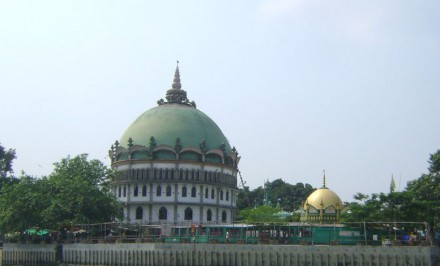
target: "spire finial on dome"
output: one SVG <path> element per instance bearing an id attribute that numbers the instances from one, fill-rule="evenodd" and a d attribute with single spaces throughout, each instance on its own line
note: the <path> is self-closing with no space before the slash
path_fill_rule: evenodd
<path id="1" fill-rule="evenodd" d="M 171 89 L 167 90 L 166 97 L 167 102 L 166 102 L 162 99 L 156 102 L 160 105 L 170 103 L 186 104 L 194 108 L 196 108 L 196 103 L 192 100 L 191 103 L 187 97 L 187 93 L 186 91 L 181 89 L 180 75 L 179 68 L 179 62 L 177 59 L 177 64 L 174 76 L 172 87 Z"/>
<path id="2" fill-rule="evenodd" d="M 179 65 L 179 61 L 177 59 L 177 64 L 174 77 L 172 87 L 172 89 L 179 90 L 181 89 L 180 77 L 179 68 L 178 63 Z"/>
<path id="3" fill-rule="evenodd" d="M 177 61 L 177 66 L 175 72 L 173 81 L 172 88 L 167 91 L 166 98 L 169 103 L 183 103 L 188 104 L 189 100 L 187 99 L 187 95 L 185 90 L 181 90 L 180 76 L 179 67 L 178 65 L 179 61 Z"/>
<path id="4" fill-rule="evenodd" d="M 326 188 L 326 183 L 325 170 L 323 170 L 323 187 L 321 188 Z"/>

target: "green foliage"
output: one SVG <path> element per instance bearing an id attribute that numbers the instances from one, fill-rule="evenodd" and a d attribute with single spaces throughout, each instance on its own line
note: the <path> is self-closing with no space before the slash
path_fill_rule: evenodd
<path id="1" fill-rule="evenodd" d="M 18 183 L 5 185 L 0 196 L 0 227 L 2 232 L 22 231 L 32 226 L 43 227 L 45 226 L 42 220 L 41 213 L 49 204 L 48 191 L 48 183 L 47 179 L 36 179 L 29 176 L 21 176 Z"/>
<path id="2" fill-rule="evenodd" d="M 84 154 L 73 158 L 68 157 L 55 164 L 55 168 L 53 173 L 48 178 L 52 191 L 51 203 L 43 213 L 43 218 L 47 224 L 62 226 L 67 224 L 94 223 L 109 221 L 116 216 L 120 210 L 120 206 L 116 199 L 110 192 L 109 185 L 113 171 L 102 164 L 99 160 L 88 160 L 86 155 Z"/>
<path id="3" fill-rule="evenodd" d="M 250 191 L 249 187 L 245 186 L 244 188 L 239 191 L 237 199 L 237 209 L 240 210 L 255 207 L 262 204 L 262 200 L 264 199 L 264 190 L 261 186 L 252 191 Z"/>
<path id="4" fill-rule="evenodd" d="M 17 158 L 16 157 L 15 151 L 16 150 L 12 149 L 6 150 L 0 143 L 0 189 L 5 185 L 7 184 L 14 183 L 18 182 L 18 180 L 12 176 L 13 172 L 12 166 L 13 160 Z"/>
<path id="5" fill-rule="evenodd" d="M 406 191 L 411 197 L 408 203 L 405 207 L 409 213 L 407 216 L 416 221 L 427 221 L 434 227 L 440 226 L 439 220 L 440 216 L 440 204 L 439 206 L 440 198 L 440 150 L 437 150 L 437 152 L 430 155 L 429 161 L 428 174 L 422 174 L 421 177 L 415 180 L 408 182 L 406 189 Z"/>
<path id="6" fill-rule="evenodd" d="M 277 222 L 277 223 L 287 221 L 284 219 L 279 217 L 277 214 L 280 210 L 276 208 L 269 206 L 264 205 L 256 208 L 250 208 L 244 209 L 239 212 L 239 216 L 241 220 L 247 223 L 262 223 Z"/>
<path id="7" fill-rule="evenodd" d="M 440 226 L 438 220 L 440 216 L 440 208 L 439 204 L 440 200 L 440 177 L 438 173 L 434 174 L 430 173 L 428 174 L 423 174 L 419 179 L 409 182 L 406 189 L 409 192 L 413 194 L 413 199 L 411 203 L 412 209 L 412 217 L 419 220 L 423 220 L 428 222 L 432 225 L 436 227 Z"/>
<path id="8" fill-rule="evenodd" d="M 347 221 L 353 221 L 357 222 L 362 221 L 377 221 L 382 219 L 381 213 L 382 205 L 380 198 L 381 195 L 377 194 L 372 194 L 371 197 L 367 195 L 361 193 L 357 193 L 354 197 L 356 201 L 348 204 L 348 208 L 350 211 L 350 215 L 345 214 L 342 218 Z"/>
<path id="9" fill-rule="evenodd" d="M 18 183 L 6 185 L 0 195 L 0 228 L 3 232 L 22 231 L 30 227 L 36 227 L 55 229 L 74 224 L 87 223 L 96 223 L 110 221 L 114 218 L 121 218 L 120 205 L 109 189 L 109 183 L 113 172 L 98 160 L 88 160 L 86 155 L 81 155 L 73 158 L 68 157 L 55 164 L 55 168 L 52 174 L 41 179 L 23 176 Z"/>
<path id="10" fill-rule="evenodd" d="M 348 221 L 395 221 L 418 222 L 429 222 L 432 226 L 436 227 L 440 226 L 439 220 L 440 216 L 440 158 L 440 149 L 435 153 L 430 155 L 429 164 L 429 174 L 422 174 L 420 178 L 408 182 L 407 186 L 403 192 L 391 192 L 388 194 L 373 194 L 370 196 L 359 193 L 354 196 L 355 201 L 348 204 L 350 212 L 344 215 L 344 219 Z"/>
<path id="11" fill-rule="evenodd" d="M 377 194 L 373 194 L 370 196 L 360 193 L 356 194 L 354 197 L 356 201 L 348 204 L 349 214 L 344 214 L 343 217 L 345 221 L 353 222 L 368 221 L 387 221 L 391 222 L 396 221 L 408 221 L 412 219 L 410 214 L 413 210 L 412 199 L 412 193 L 405 191 L 402 192 L 392 192 L 388 194 L 383 193 Z"/>
<path id="12" fill-rule="evenodd" d="M 428 169 L 429 170 L 429 174 L 438 174 L 440 171 L 440 150 L 437 150 L 437 152 L 433 154 L 430 155 L 430 157 L 429 161 L 428 161 L 430 165 Z"/>
<path id="13" fill-rule="evenodd" d="M 281 209 L 291 212 L 292 211 L 297 210 L 310 194 L 315 190 L 312 186 L 308 184 L 298 183 L 294 185 L 284 182 L 281 178 L 268 183 L 271 190 L 270 200 L 274 207 L 280 198 Z M 250 192 L 249 187 L 245 187 L 239 191 L 237 202 L 237 209 L 242 210 L 248 208 L 253 208 L 264 204 L 263 200 L 265 197 L 264 188 L 261 186 L 251 191 Z"/>
<path id="14" fill-rule="evenodd" d="M 15 150 L 13 149 L 6 150 L 0 143 L 0 177 L 4 178 L 5 177 L 9 174 L 13 173 L 12 166 L 12 161 L 17 158 L 16 157 Z"/>

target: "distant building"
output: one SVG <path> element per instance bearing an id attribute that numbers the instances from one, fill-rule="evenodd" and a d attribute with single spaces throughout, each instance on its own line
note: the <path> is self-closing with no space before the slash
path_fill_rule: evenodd
<path id="1" fill-rule="evenodd" d="M 300 220 L 303 222 L 318 223 L 335 223 L 339 222 L 340 214 L 345 211 L 345 207 L 340 197 L 333 191 L 326 187 L 325 175 L 324 173 L 323 182 L 323 186 L 315 191 L 309 195 L 302 208 L 302 212 Z"/>
<path id="2" fill-rule="evenodd" d="M 195 103 L 189 101 L 185 91 L 181 89 L 179 69 L 177 65 L 172 86 L 166 93 L 166 100 L 160 99 L 157 106 L 144 112 L 127 128 L 120 141 L 116 141 L 109 152 L 111 159 L 111 166 L 118 173 L 112 182 L 112 189 L 114 194 L 123 205 L 124 219 L 131 223 L 231 223 L 235 218 L 238 164 L 240 158 L 236 149 L 231 147 L 227 139 L 213 120 L 197 109 Z M 141 99 L 135 99 L 136 104 L 145 102 Z"/>

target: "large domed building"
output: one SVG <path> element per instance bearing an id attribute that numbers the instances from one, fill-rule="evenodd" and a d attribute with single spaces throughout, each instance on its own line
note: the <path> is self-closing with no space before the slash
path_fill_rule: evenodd
<path id="1" fill-rule="evenodd" d="M 196 108 L 196 104 L 188 100 L 186 92 L 181 89 L 179 69 L 177 65 L 172 86 L 166 93 L 166 100 L 161 99 L 157 102 L 158 106 L 148 110 L 139 116 L 126 130 L 119 141 L 116 141 L 109 152 L 111 159 L 111 166 L 117 173 L 112 183 L 113 192 L 119 201 L 123 203 L 124 220 L 131 223 L 172 223 L 176 224 L 185 222 L 192 223 L 229 223 L 234 220 L 236 205 L 238 162 L 240 158 L 235 148 L 231 148 L 229 142 L 215 122 L 205 114 Z"/>
<path id="2" fill-rule="evenodd" d="M 302 212 L 300 220 L 303 222 L 320 223 L 336 223 L 339 221 L 340 215 L 344 210 L 345 212 L 345 207 L 340 197 L 333 191 L 329 189 L 326 185 L 325 175 L 324 173 L 323 182 L 323 186 L 310 194 L 306 200 L 302 209 Z"/>

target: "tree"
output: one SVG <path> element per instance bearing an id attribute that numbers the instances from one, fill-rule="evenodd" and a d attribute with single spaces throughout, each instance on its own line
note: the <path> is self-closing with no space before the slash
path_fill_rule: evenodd
<path id="1" fill-rule="evenodd" d="M 80 155 L 73 158 L 68 157 L 55 164 L 55 169 L 49 176 L 38 179 L 27 176 L 21 177 L 18 183 L 6 184 L 0 195 L 0 228 L 1 232 L 21 231 L 34 226 L 51 229 L 59 229 L 66 226 L 85 223 L 97 223 L 110 221 L 114 218 L 121 218 L 120 205 L 109 189 L 109 184 L 113 171 L 105 166 L 98 160 L 88 160 L 86 155 Z"/>
<path id="2" fill-rule="evenodd" d="M 248 208 L 252 208 L 263 204 L 264 194 L 264 190 L 261 186 L 251 191 L 248 186 L 243 187 L 245 188 L 240 189 L 240 190 L 237 197 L 237 209 L 240 210 Z"/>
<path id="3" fill-rule="evenodd" d="M 72 158 L 68 157 L 55 164 L 54 172 L 48 178 L 51 190 L 51 196 L 50 204 L 42 213 L 45 223 L 60 227 L 68 224 L 95 223 L 110 221 L 121 216 L 120 211 L 120 205 L 110 190 L 109 185 L 113 171 L 105 166 L 98 160 L 88 160 L 86 153 Z"/>
<path id="4" fill-rule="evenodd" d="M 244 209 L 239 212 L 239 218 L 245 222 L 248 223 L 256 223 L 277 222 L 285 222 L 286 220 L 277 215 L 276 214 L 281 211 L 280 210 L 271 206 L 264 205 L 256 208 L 250 208 Z"/>
<path id="5" fill-rule="evenodd" d="M 12 166 L 12 161 L 17 158 L 16 157 L 15 150 L 13 149 L 6 150 L 0 143 L 0 177 L 2 177 L 3 178 L 8 176 L 8 174 L 12 174 L 13 173 Z"/>
<path id="6" fill-rule="evenodd" d="M 440 208 L 439 204 L 440 200 L 440 177 L 437 173 L 433 174 L 423 174 L 419 179 L 408 182 L 406 190 L 412 194 L 413 198 L 411 202 L 412 211 L 412 217 L 417 220 L 430 222 L 431 226 L 438 227 L 440 224 L 438 220 L 440 216 Z"/>
<path id="7" fill-rule="evenodd" d="M 439 204 L 440 200 L 440 150 L 437 150 L 437 152 L 430 155 L 429 161 L 428 174 L 422 174 L 421 177 L 415 180 L 408 182 L 406 189 L 409 192 L 413 195 L 413 199 L 411 202 L 413 220 L 416 219 L 429 222 L 434 227 L 438 227 L 440 224 L 438 220 L 440 217 L 440 208 Z"/>
<path id="8" fill-rule="evenodd" d="M 252 207 L 252 202 L 250 198 L 250 195 L 251 193 L 248 186 L 244 186 L 244 187 L 240 189 L 238 194 L 237 197 L 237 209 L 240 210 L 247 208 L 249 208 L 251 205 Z"/>
<path id="9" fill-rule="evenodd" d="M 430 158 L 428 162 L 429 162 L 430 166 L 428 167 L 429 173 L 430 174 L 438 174 L 440 171 L 440 150 L 437 150 L 437 152 L 433 154 L 430 155 Z"/>
<path id="10" fill-rule="evenodd" d="M 364 221 L 382 221 L 382 216 L 381 211 L 382 207 L 381 194 L 372 194 L 371 196 L 360 193 L 357 193 L 354 197 L 355 201 L 347 204 L 350 211 L 350 215 L 345 214 L 343 218 L 347 221 L 353 221 L 357 222 Z"/>
<path id="11" fill-rule="evenodd" d="M 267 183 L 271 190 L 270 197 L 270 202 L 275 206 L 280 199 L 280 204 L 282 209 L 286 211 L 293 211 L 298 209 L 311 193 L 315 190 L 312 186 L 308 184 L 298 183 L 294 185 L 284 182 L 281 178 Z M 249 190 L 249 187 L 245 187 L 239 191 L 237 202 L 237 208 L 240 210 L 247 208 L 253 208 L 260 205 L 264 204 L 265 193 L 264 188 L 261 186 L 253 190 Z"/>
<path id="12" fill-rule="evenodd" d="M 17 182 L 19 180 L 17 180 L 12 176 L 13 172 L 12 165 L 13 160 L 16 159 L 15 149 L 8 149 L 10 150 L 5 149 L 0 143 L 0 189 L 6 184 L 13 182 Z"/>
<path id="13" fill-rule="evenodd" d="M 404 191 L 398 192 L 391 191 L 387 194 L 382 193 L 378 194 L 373 194 L 370 196 L 359 193 L 354 196 L 356 201 L 349 203 L 349 209 L 351 213 L 344 216 L 347 221 L 394 221 L 417 222 L 429 222 L 432 226 L 436 227 L 440 225 L 438 221 L 440 217 L 440 208 L 439 204 L 440 200 L 440 149 L 435 153 L 430 155 L 428 173 L 423 175 L 415 180 L 409 181 Z"/>
<path id="14" fill-rule="evenodd" d="M 49 197 L 47 197 L 49 191 L 47 178 L 39 179 L 28 176 L 21 176 L 17 181 L 19 182 L 5 185 L 0 196 L 0 228 L 3 233 L 15 231 L 22 231 L 33 226 L 42 227 L 46 227 L 40 213 L 49 206 Z"/>

